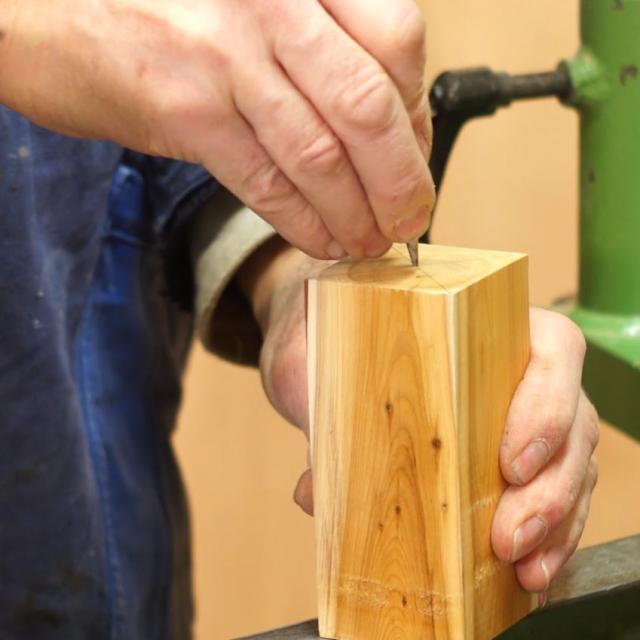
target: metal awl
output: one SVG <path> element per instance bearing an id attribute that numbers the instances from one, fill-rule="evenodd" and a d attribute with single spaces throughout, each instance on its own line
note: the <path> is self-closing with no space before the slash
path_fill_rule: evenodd
<path id="1" fill-rule="evenodd" d="M 414 267 L 417 267 L 419 264 L 419 258 L 418 239 L 406 243 L 406 244 L 411 262 Z"/>

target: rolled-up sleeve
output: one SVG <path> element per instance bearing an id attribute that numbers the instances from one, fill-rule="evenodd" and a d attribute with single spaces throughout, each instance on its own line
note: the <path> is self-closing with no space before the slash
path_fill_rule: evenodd
<path id="1" fill-rule="evenodd" d="M 234 275 L 249 256 L 276 233 L 272 227 L 225 190 L 221 190 L 205 204 L 195 216 L 190 229 L 190 248 L 194 267 L 195 291 L 196 332 L 207 349 L 226 359 L 240 364 L 257 365 L 261 343 L 261 334 L 248 303 L 234 281 Z"/>

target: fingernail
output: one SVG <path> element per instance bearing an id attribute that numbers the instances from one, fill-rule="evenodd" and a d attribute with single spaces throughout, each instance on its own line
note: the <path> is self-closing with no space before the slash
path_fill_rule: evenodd
<path id="1" fill-rule="evenodd" d="M 545 562 L 544 556 L 543 556 L 540 561 L 541 568 L 545 576 L 546 587 L 545 588 L 545 594 L 548 589 L 550 585 L 550 573 L 547 566 Z"/>
<path id="2" fill-rule="evenodd" d="M 345 257 L 347 255 L 346 252 L 340 244 L 333 239 L 327 247 L 326 251 L 330 258 L 338 260 Z"/>
<path id="3" fill-rule="evenodd" d="M 537 515 L 530 518 L 517 528 L 513 535 L 511 562 L 515 562 L 529 553 L 539 544 L 545 539 L 548 531 L 548 525 L 544 519 Z"/>
<path id="4" fill-rule="evenodd" d="M 557 575 L 567 560 L 566 549 L 562 546 L 556 546 L 548 549 L 544 554 L 540 561 L 541 569 L 545 576 L 547 588 L 549 587 L 552 577 Z"/>
<path id="5" fill-rule="evenodd" d="M 423 206 L 416 212 L 412 215 L 397 222 L 394 226 L 394 231 L 399 242 L 408 242 L 421 236 L 427 230 L 430 220 L 429 209 Z"/>
<path id="6" fill-rule="evenodd" d="M 546 463 L 550 456 L 550 449 L 548 443 L 543 439 L 538 439 L 529 444 L 512 464 L 512 467 L 517 483 L 521 485 L 525 484 L 531 480 Z"/>
<path id="7" fill-rule="evenodd" d="M 548 601 L 548 593 L 546 590 L 538 594 L 538 608 L 542 609 L 543 608 L 545 607 Z"/>

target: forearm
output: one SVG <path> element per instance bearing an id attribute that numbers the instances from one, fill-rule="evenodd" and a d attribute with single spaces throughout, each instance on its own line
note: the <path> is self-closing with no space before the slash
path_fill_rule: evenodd
<path id="1" fill-rule="evenodd" d="M 41 126 L 63 134 L 92 139 L 108 139 L 135 149 L 149 151 L 149 142 L 154 123 L 148 108 L 147 85 L 141 73 L 147 63 L 151 65 L 154 24 L 145 33 L 135 21 L 136 13 L 131 7 L 128 13 L 117 8 L 116 4 L 92 0 L 78 4 L 75 0 L 50 0 L 43 2 L 32 0 L 0 0 L 0 29 L 4 35 L 0 41 L 0 103 Z M 140 23 L 144 16 L 136 16 Z"/>
<path id="2" fill-rule="evenodd" d="M 65 34 L 60 32 L 68 27 L 69 18 L 62 21 L 56 18 L 56 14 L 74 14 L 73 7 L 63 7 L 64 2 L 38 3 L 36 7 L 31 0 L 2 0 L 0 7 L 0 31 L 2 35 L 0 42 L 0 103 L 36 121 L 48 120 L 44 111 L 55 110 L 60 96 L 67 94 L 68 70 L 65 66 L 64 53 L 55 43 L 64 40 Z M 67 37 L 68 50 L 74 48 Z"/>

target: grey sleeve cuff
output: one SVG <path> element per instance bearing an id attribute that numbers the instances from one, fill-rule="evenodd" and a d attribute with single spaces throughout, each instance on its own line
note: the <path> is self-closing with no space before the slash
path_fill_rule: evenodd
<path id="1" fill-rule="evenodd" d="M 234 275 L 246 259 L 260 246 L 276 234 L 273 228 L 226 191 L 220 191 L 196 215 L 190 230 L 190 247 L 194 266 L 196 321 L 196 332 L 207 349 L 226 359 L 239 364 L 257 365 L 261 343 L 261 334 L 249 305 L 233 280 Z"/>

